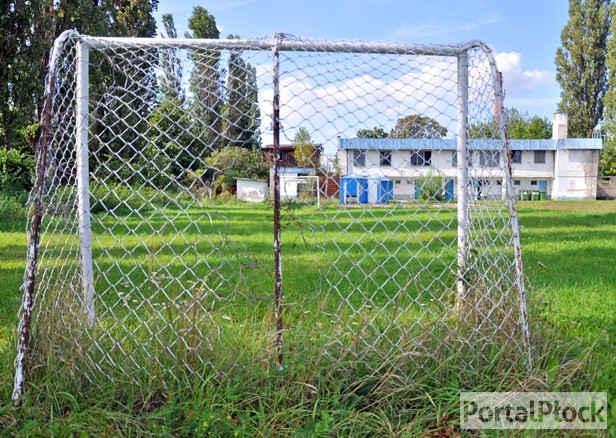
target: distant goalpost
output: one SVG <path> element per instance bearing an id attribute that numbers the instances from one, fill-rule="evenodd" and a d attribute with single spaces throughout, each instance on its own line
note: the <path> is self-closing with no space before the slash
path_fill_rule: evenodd
<path id="1" fill-rule="evenodd" d="M 338 362 L 349 355 L 374 354 L 381 357 L 408 353 L 409 365 L 402 373 L 410 377 L 450 354 L 476 368 L 500 355 L 530 367 L 531 359 L 522 259 L 504 114 L 503 91 L 491 50 L 480 41 L 456 45 L 376 43 L 303 39 L 283 34 L 240 40 L 163 39 L 90 37 L 69 30 L 56 39 L 46 82 L 41 138 L 38 145 L 36 185 L 31 198 L 28 261 L 24 280 L 13 398 L 23 395 L 26 376 L 49 357 L 92 386 L 113 377 L 135 382 L 140 375 L 170 380 L 187 370 L 199 377 L 207 368 L 225 372 L 218 358 L 236 335 L 236 323 L 260 333 L 263 320 L 270 325 L 261 335 L 275 365 L 282 368 L 284 355 L 294 354 L 285 344 L 303 336 Z M 433 193 L 411 205 L 393 205 L 388 209 L 322 207 L 318 175 L 287 178 L 292 183 L 317 182 L 317 208 L 303 210 L 289 222 L 282 204 L 280 144 L 290 142 L 299 128 L 308 128 L 314 141 L 339 154 L 338 177 L 357 172 L 363 177 L 375 174 L 395 180 L 393 192 L 411 197 L 412 187 L 405 182 L 420 179 L 442 185 L 445 178 L 455 182 L 455 199 L 445 201 Z M 255 245 L 231 219 L 239 207 L 213 199 L 198 202 L 191 190 L 208 184 L 212 175 L 234 178 L 234 158 L 219 168 L 209 159 L 215 151 L 228 151 L 231 158 L 269 143 L 273 144 L 271 215 L 260 217 L 262 228 L 274 231 L 267 245 Z M 411 126 L 414 138 L 375 139 L 356 149 L 341 149 L 339 137 L 351 138 L 364 129 L 392 130 L 401 114 L 412 114 L 429 125 Z M 314 266 L 299 265 L 289 235 L 307 231 L 313 241 L 305 243 Z M 502 199 L 475 199 L 476 181 L 501 181 Z M 494 158 L 487 167 L 478 157 L 487 152 Z M 292 287 L 283 284 L 283 277 L 299 276 Z M 285 309 L 285 298 L 296 304 Z"/>

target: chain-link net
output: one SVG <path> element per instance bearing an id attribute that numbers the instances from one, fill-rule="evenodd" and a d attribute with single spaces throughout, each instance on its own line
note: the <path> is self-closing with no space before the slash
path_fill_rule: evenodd
<path id="1" fill-rule="evenodd" d="M 522 363 L 529 361 L 521 259 L 502 113 L 502 92 L 490 50 L 479 43 L 451 46 L 424 46 L 303 40 L 279 34 L 254 40 L 155 40 L 92 38 L 66 32 L 56 44 L 39 153 L 41 183 L 33 199 L 30 265 L 26 278 L 22 333 L 32 325 L 31 334 L 21 338 L 20 353 L 28 353 L 29 366 L 58 364 L 94 383 L 101 379 L 163 379 L 213 370 L 222 374 L 249 351 L 266 362 L 303 349 L 341 363 L 358 358 L 404 355 L 404 373 L 409 377 L 453 356 L 470 367 L 504 355 Z M 25 362 L 24 354 L 16 360 L 19 375 Z"/>

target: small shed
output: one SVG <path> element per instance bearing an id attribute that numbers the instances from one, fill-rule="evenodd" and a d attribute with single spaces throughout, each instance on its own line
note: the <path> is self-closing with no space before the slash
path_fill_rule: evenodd
<path id="1" fill-rule="evenodd" d="M 386 203 L 393 199 L 393 180 L 384 176 L 374 174 L 367 178 L 368 198 L 368 203 Z"/>
<path id="2" fill-rule="evenodd" d="M 350 174 L 340 178 L 340 203 L 345 204 L 343 203 L 355 202 L 364 204 L 368 203 L 368 182 L 365 176 L 354 174 Z"/>
<path id="3" fill-rule="evenodd" d="M 237 194 L 236 192 L 237 199 L 250 202 L 261 202 L 267 200 L 268 194 L 268 184 L 266 180 L 255 180 L 242 178 L 238 178 L 237 181 Z"/>

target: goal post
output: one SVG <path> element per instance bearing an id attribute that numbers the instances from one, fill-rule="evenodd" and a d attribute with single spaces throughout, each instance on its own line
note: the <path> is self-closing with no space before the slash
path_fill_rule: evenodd
<path id="1" fill-rule="evenodd" d="M 94 37 L 68 31 L 56 40 L 51 58 L 37 156 L 37 181 L 31 200 L 30 238 L 16 362 L 14 400 L 22 396 L 26 371 L 49 354 L 90 385 L 117 376 L 136 382 L 143 375 L 165 381 L 187 371 L 199 377 L 211 369 L 221 373 L 240 347 L 268 351 L 275 366 L 284 367 L 284 357 L 308 345 L 344 368 L 348 357 L 387 358 L 404 353 L 410 360 L 401 373 L 410 379 L 452 354 L 471 368 L 503 358 L 530 366 L 530 342 L 523 269 L 502 89 L 492 51 L 482 42 L 446 45 L 310 40 L 279 33 L 256 39 L 207 40 Z M 262 182 L 271 175 L 273 200 L 251 205 L 235 200 L 234 187 L 238 178 Z M 317 204 L 284 186 L 315 181 Z M 312 154 L 294 155 L 299 140 L 321 147 Z M 337 186 L 322 203 L 322 179 Z M 333 158 L 325 169 L 320 160 L 321 149 Z"/>
<path id="2" fill-rule="evenodd" d="M 76 159 L 78 216 L 79 226 L 82 292 L 87 324 L 92 325 L 95 317 L 94 300 L 94 288 L 92 254 L 92 243 L 90 213 L 89 160 L 88 140 L 89 136 L 89 47 L 80 41 L 76 43 L 75 74 L 76 79 L 75 106 Z"/>

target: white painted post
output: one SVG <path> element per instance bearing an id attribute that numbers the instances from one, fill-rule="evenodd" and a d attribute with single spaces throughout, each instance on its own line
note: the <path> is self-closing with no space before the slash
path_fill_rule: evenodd
<path id="1" fill-rule="evenodd" d="M 528 354 L 528 369 L 532 371 L 532 365 L 533 359 L 530 341 L 530 331 L 528 318 L 526 290 L 525 291 L 523 264 L 516 203 L 511 160 L 507 158 L 507 162 L 505 166 L 505 186 L 507 193 L 507 203 L 511 219 L 512 237 L 515 261 L 516 276 L 515 281 L 518 292 L 518 298 L 520 315 L 519 320 L 522 331 L 523 338 L 523 342 Z M 490 52 L 490 62 L 495 82 L 494 86 L 499 117 L 499 132 L 500 138 L 504 145 L 503 150 L 507 157 L 510 158 L 511 154 L 506 126 L 504 102 L 504 92 L 502 86 L 502 77 L 497 72 L 495 61 Z"/>
<path id="2" fill-rule="evenodd" d="M 467 267 L 468 235 L 468 166 L 467 159 L 468 97 L 468 56 L 466 51 L 458 55 L 457 76 L 457 102 L 458 106 L 457 115 L 457 187 L 458 195 L 457 199 L 458 219 L 458 253 L 457 257 L 458 265 L 458 274 L 456 310 L 461 305 L 466 293 L 465 277 Z"/>
<path id="3" fill-rule="evenodd" d="M 78 42 L 76 46 L 77 53 L 76 58 L 76 142 L 78 217 L 80 244 L 82 288 L 84 308 L 88 325 L 92 325 L 95 317 L 93 272 L 92 261 L 92 245 L 90 215 L 89 172 L 88 153 L 89 107 L 89 47 L 82 42 Z"/>

